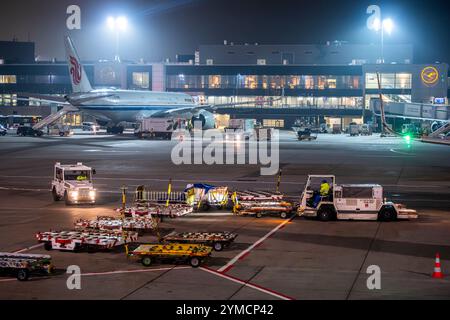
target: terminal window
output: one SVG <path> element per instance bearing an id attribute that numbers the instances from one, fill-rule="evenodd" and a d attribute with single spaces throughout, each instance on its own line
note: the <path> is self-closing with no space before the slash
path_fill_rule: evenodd
<path id="1" fill-rule="evenodd" d="M 381 89 L 411 89 L 412 79 L 412 75 L 409 73 L 384 73 L 380 75 L 381 85 Z M 378 89 L 378 82 L 376 73 L 366 73 L 366 89 Z"/>
<path id="2" fill-rule="evenodd" d="M 0 83 L 5 84 L 13 84 L 17 83 L 16 76 L 14 75 L 0 75 Z"/>
<path id="3" fill-rule="evenodd" d="M 283 128 L 284 126 L 284 120 L 282 119 L 263 119 L 263 126 L 266 127 Z"/>
<path id="4" fill-rule="evenodd" d="M 148 89 L 149 87 L 149 73 L 147 72 L 133 72 L 132 76 L 133 86 L 141 88 Z"/>

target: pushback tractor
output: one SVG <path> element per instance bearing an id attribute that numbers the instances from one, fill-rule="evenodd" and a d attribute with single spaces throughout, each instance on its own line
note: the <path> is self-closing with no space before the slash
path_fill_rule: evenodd
<path id="1" fill-rule="evenodd" d="M 324 221 L 335 220 L 368 220 L 391 221 L 402 219 L 414 219 L 418 217 L 417 212 L 412 209 L 407 209 L 404 205 L 387 201 L 383 196 L 383 186 L 376 184 L 336 184 L 336 180 L 334 175 L 309 175 L 303 192 L 300 199 L 300 204 L 297 210 L 298 215 L 308 217 L 316 217 L 320 220 Z M 326 195 L 320 193 L 321 185 L 325 183 L 329 184 L 329 190 Z"/>

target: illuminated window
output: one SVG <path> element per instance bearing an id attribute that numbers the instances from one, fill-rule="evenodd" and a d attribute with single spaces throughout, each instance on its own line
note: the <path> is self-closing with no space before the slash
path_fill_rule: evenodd
<path id="1" fill-rule="evenodd" d="M 283 128 L 284 128 L 284 120 L 282 119 L 263 119 L 263 126 L 266 127 Z"/>
<path id="2" fill-rule="evenodd" d="M 255 76 L 245 76 L 244 80 L 245 82 L 245 88 L 254 89 L 258 88 L 257 87 L 257 77 Z"/>
<path id="3" fill-rule="evenodd" d="M 16 106 L 17 104 L 17 95 L 15 94 L 5 94 L 1 95 L 0 93 L 0 105 L 9 106 Z"/>
<path id="4" fill-rule="evenodd" d="M 337 83 L 336 79 L 327 79 L 327 88 L 332 89 L 336 89 L 337 85 Z"/>
<path id="5" fill-rule="evenodd" d="M 396 81 L 395 88 L 402 89 L 411 89 L 412 77 L 412 75 L 408 73 L 399 73 L 397 74 L 396 75 Z"/>
<path id="6" fill-rule="evenodd" d="M 314 77 L 312 76 L 304 76 L 304 83 L 305 89 L 314 89 Z"/>
<path id="7" fill-rule="evenodd" d="M 221 76 L 219 75 L 212 75 L 214 76 L 209 76 L 209 88 L 220 88 L 221 86 Z"/>
<path id="8" fill-rule="evenodd" d="M 16 76 L 14 75 L 0 75 L 0 84 L 13 84 L 17 83 Z"/>
<path id="9" fill-rule="evenodd" d="M 132 78 L 133 86 L 135 87 L 147 89 L 149 88 L 149 73 L 147 72 L 133 72 L 132 74 Z"/>
<path id="10" fill-rule="evenodd" d="M 380 75 L 381 81 L 381 89 L 411 89 L 412 77 L 411 73 L 384 73 Z M 378 82 L 376 73 L 366 73 L 366 89 L 378 89 Z"/>

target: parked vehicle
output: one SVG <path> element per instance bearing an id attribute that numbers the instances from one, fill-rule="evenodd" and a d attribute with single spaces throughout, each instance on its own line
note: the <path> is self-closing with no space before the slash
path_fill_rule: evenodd
<path id="1" fill-rule="evenodd" d="M 353 122 L 349 124 L 348 133 L 349 131 L 350 136 L 359 136 L 360 134 L 360 125 L 354 122 Z"/>
<path id="2" fill-rule="evenodd" d="M 144 118 L 138 122 L 137 127 L 135 131 L 135 135 L 140 138 L 161 139 L 170 140 L 175 131 L 182 129 L 186 129 L 187 125 L 187 121 L 183 119 L 167 118 Z"/>
<path id="3" fill-rule="evenodd" d="M 5 136 L 7 134 L 7 130 L 4 126 L 0 124 L 0 135 Z"/>
<path id="4" fill-rule="evenodd" d="M 17 129 L 17 135 L 39 137 L 43 135 L 43 131 L 39 130 L 36 130 L 31 127 L 27 126 L 19 126 Z"/>
<path id="5" fill-rule="evenodd" d="M 228 126 L 224 129 L 225 135 L 226 140 L 247 140 L 251 138 L 254 133 L 255 119 L 230 119 Z"/>
<path id="6" fill-rule="evenodd" d="M 82 125 L 82 130 L 85 131 L 91 131 L 95 132 L 99 131 L 100 127 L 99 125 L 93 122 L 83 122 Z"/>
<path id="7" fill-rule="evenodd" d="M 372 135 L 373 131 L 372 133 L 372 127 L 368 124 L 362 124 L 360 127 L 360 134 L 363 135 L 367 135 L 365 136 Z"/>

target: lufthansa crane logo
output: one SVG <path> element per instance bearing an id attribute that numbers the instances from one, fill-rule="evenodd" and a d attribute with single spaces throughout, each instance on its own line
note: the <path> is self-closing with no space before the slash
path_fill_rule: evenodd
<path id="1" fill-rule="evenodd" d="M 426 85 L 431 86 L 436 84 L 439 79 L 439 73 L 437 69 L 435 67 L 431 66 L 427 66 L 422 70 L 421 75 L 422 82 Z"/>
<path id="2" fill-rule="evenodd" d="M 71 65 L 70 72 L 74 84 L 77 85 L 80 83 L 82 75 L 82 70 L 81 66 L 75 57 L 71 56 L 70 57 L 70 63 Z"/>

